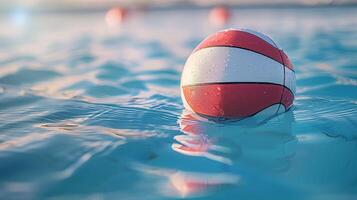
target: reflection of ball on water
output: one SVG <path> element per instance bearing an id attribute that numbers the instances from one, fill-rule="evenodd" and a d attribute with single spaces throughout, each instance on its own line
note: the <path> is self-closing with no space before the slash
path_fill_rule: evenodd
<path id="1" fill-rule="evenodd" d="M 208 37 L 197 46 L 189 57 L 186 63 L 182 74 L 181 83 L 181 94 L 184 104 L 187 109 L 204 116 L 230 118 L 242 118 L 255 115 L 259 116 L 270 117 L 276 114 L 284 112 L 292 106 L 295 93 L 295 75 L 292 64 L 286 54 L 281 50 L 277 46 L 268 36 L 251 30 L 238 30 L 231 29 L 218 32 Z"/>
<path id="2" fill-rule="evenodd" d="M 230 10 L 227 8 L 223 6 L 219 6 L 214 8 L 210 11 L 209 17 L 210 21 L 210 22 L 217 25 L 221 25 L 225 24 L 230 20 L 231 14 Z"/>

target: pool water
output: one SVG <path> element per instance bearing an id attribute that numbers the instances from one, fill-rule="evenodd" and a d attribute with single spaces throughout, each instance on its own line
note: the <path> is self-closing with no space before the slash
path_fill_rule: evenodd
<path id="1" fill-rule="evenodd" d="M 18 24 L 6 15 L 1 17 L 0 38 L 0 199 L 178 199 L 182 198 L 209 199 L 357 199 L 357 7 L 332 8 L 236 9 L 232 21 L 224 27 L 211 26 L 207 17 L 208 10 L 159 10 L 133 14 L 121 27 L 110 28 L 106 25 L 103 13 L 68 13 L 29 15 Z M 196 45 L 208 35 L 218 30 L 229 27 L 254 29 L 270 35 L 289 56 L 295 67 L 297 79 L 297 93 L 293 108 L 287 112 L 263 123 L 247 121 L 209 121 L 184 111 L 180 96 L 180 74 L 186 59 Z"/>

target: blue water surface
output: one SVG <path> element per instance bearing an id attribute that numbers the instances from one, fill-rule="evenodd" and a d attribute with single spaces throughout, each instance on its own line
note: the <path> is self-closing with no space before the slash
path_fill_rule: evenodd
<path id="1" fill-rule="evenodd" d="M 345 199 L 357 199 L 357 7 L 332 8 L 236 9 L 230 23 L 222 27 L 211 25 L 207 17 L 209 10 L 159 10 L 133 14 L 119 27 L 107 27 L 103 13 L 27 14 L 26 23 L 15 23 L 6 15 L 1 16 L 0 39 L 0 199 L 222 199 L 309 199 L 314 200 Z M 196 45 L 206 36 L 218 30 L 229 27 L 254 29 L 270 35 L 289 56 L 295 67 L 297 79 L 297 95 L 292 109 L 264 123 L 209 121 L 184 111 L 180 96 L 180 74 L 186 59 Z"/>

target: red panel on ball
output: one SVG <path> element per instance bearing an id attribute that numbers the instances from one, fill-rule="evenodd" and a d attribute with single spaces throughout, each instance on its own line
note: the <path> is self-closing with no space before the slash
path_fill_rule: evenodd
<path id="1" fill-rule="evenodd" d="M 283 94 L 281 102 L 285 107 L 285 109 L 287 109 L 292 106 L 294 98 L 294 97 L 293 93 L 289 90 L 290 89 L 284 88 Z"/>
<path id="2" fill-rule="evenodd" d="M 292 70 L 294 70 L 293 67 L 293 66 L 290 60 L 286 54 L 281 50 L 280 50 L 283 62 L 283 65 Z"/>
<path id="3" fill-rule="evenodd" d="M 271 106 L 272 105 L 280 103 L 281 97 L 283 90 L 283 86 L 281 85 L 265 83 L 212 83 L 208 84 L 204 84 L 187 86 L 182 86 L 184 97 L 189 105 L 196 113 L 214 117 L 237 118 L 244 118 L 255 114 Z"/>

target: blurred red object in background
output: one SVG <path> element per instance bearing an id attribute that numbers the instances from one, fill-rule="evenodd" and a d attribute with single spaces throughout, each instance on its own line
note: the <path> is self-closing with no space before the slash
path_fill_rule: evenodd
<path id="1" fill-rule="evenodd" d="M 111 27 L 115 27 L 121 25 L 125 19 L 126 19 L 128 14 L 128 10 L 126 8 L 118 7 L 113 7 L 115 8 L 111 8 L 106 14 L 105 20 L 106 20 L 107 25 Z"/>
<path id="2" fill-rule="evenodd" d="M 223 25 L 227 23 L 230 19 L 231 17 L 231 13 L 229 9 L 227 7 L 223 6 L 216 6 L 218 7 L 214 7 L 210 12 L 209 18 L 210 22 L 216 25 Z"/>

